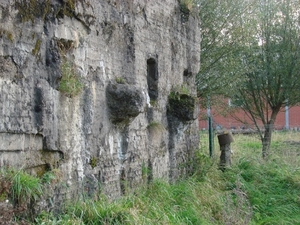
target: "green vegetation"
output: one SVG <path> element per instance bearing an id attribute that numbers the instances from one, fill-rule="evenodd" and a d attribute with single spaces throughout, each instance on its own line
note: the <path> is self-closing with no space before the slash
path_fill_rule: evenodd
<path id="1" fill-rule="evenodd" d="M 181 84 L 183 85 L 179 85 L 174 87 L 173 88 L 169 96 L 170 100 L 171 99 L 179 100 L 181 95 L 186 95 L 186 96 L 190 95 L 190 91 L 189 87 L 185 84 Z"/>
<path id="2" fill-rule="evenodd" d="M 11 168 L 4 167 L 0 169 L 0 224 L 18 224 L 29 224 L 25 220 L 29 219 L 33 220 L 34 214 L 34 210 L 33 208 L 40 199 L 44 193 L 48 193 L 47 191 L 50 185 L 57 183 L 60 179 L 59 175 L 58 170 L 49 171 L 45 173 L 40 177 L 33 176 L 29 174 L 22 170 L 15 170 Z"/>
<path id="3" fill-rule="evenodd" d="M 0 172 L 0 180 L 2 185 L 1 196 L 2 201 L 4 198 L 8 199 L 10 198 L 14 204 L 21 205 L 28 203 L 28 201 L 32 199 L 35 201 L 42 193 L 42 186 L 39 178 L 31 176 L 25 172 L 23 171 L 17 171 L 10 169 L 1 169 Z"/>
<path id="4" fill-rule="evenodd" d="M 61 58 L 61 75 L 62 75 L 59 86 L 59 91 L 60 91 L 69 97 L 73 97 L 77 95 L 81 92 L 83 88 L 83 84 L 81 80 L 76 71 L 76 67 L 74 63 L 74 62 L 69 59 L 69 54 L 74 48 L 74 41 L 70 40 L 62 39 L 60 39 L 56 41 L 59 51 Z"/>
<path id="5" fill-rule="evenodd" d="M 260 150 L 261 143 L 259 138 L 255 136 L 238 135 L 234 136 L 235 141 L 231 145 L 234 152 L 233 159 L 233 165 L 231 169 L 225 171 L 224 176 L 227 191 L 232 191 L 237 188 L 241 191 L 246 198 L 250 207 L 249 211 L 252 215 L 250 224 L 300 224 L 300 171 L 299 166 L 300 160 L 299 156 L 300 150 L 299 133 L 295 132 L 276 132 L 274 135 L 274 140 L 271 145 L 272 153 L 267 161 L 262 160 L 260 156 Z M 237 194 L 234 194 L 233 199 L 236 201 Z"/>
<path id="6" fill-rule="evenodd" d="M 0 171 L 0 182 L 1 186 L 0 191 L 0 201 L 6 200 L 8 199 L 16 205 L 23 205 L 29 203 L 29 201 L 36 201 L 43 193 L 43 186 L 47 184 L 56 183 L 60 180 L 60 172 L 56 169 L 46 172 L 40 177 L 33 176 L 22 170 L 15 170 L 11 168 L 2 168 Z"/>
<path id="7" fill-rule="evenodd" d="M 168 114 L 177 117 L 179 120 L 184 121 L 189 121 L 193 119 L 194 117 L 194 111 L 196 104 L 197 99 L 193 96 L 190 93 L 190 91 L 187 85 L 183 84 L 181 86 L 177 86 L 173 88 L 168 97 Z"/>
<path id="8" fill-rule="evenodd" d="M 61 6 L 54 9 L 51 5 L 51 1 L 49 0 L 16 0 L 15 5 L 16 9 L 18 10 L 18 14 L 21 22 L 24 23 L 29 21 L 33 24 L 35 23 L 35 19 L 38 18 L 45 20 L 47 17 L 52 16 L 59 18 L 63 18 L 64 16 L 73 17 L 77 16 L 77 13 L 75 12 L 76 4 L 79 2 L 89 5 L 90 3 L 83 0 L 68 0 L 61 2 Z"/>
<path id="9" fill-rule="evenodd" d="M 149 130 L 153 130 L 158 132 L 166 130 L 165 129 L 165 128 L 161 123 L 156 121 L 152 121 L 147 127 Z"/>
<path id="10" fill-rule="evenodd" d="M 69 97 L 73 97 L 77 95 L 82 91 L 83 87 L 83 85 L 81 81 L 79 76 L 77 75 L 75 70 L 75 66 L 66 60 L 63 60 L 61 67 L 62 76 L 59 87 L 59 91 L 63 92 L 65 94 Z"/>
<path id="11" fill-rule="evenodd" d="M 97 161 L 98 161 L 96 157 L 91 157 L 90 162 L 91 167 L 94 168 L 97 166 Z"/>
<path id="12" fill-rule="evenodd" d="M 158 101 L 153 99 L 150 99 L 150 105 L 153 107 L 157 107 L 158 105 Z"/>
<path id="13" fill-rule="evenodd" d="M 128 189 L 128 194 L 120 199 L 112 201 L 101 195 L 97 200 L 85 198 L 77 202 L 67 202 L 60 216 L 43 212 L 34 219 L 34 224 L 76 224 L 80 225 L 109 224 L 131 225 L 136 224 L 167 224 L 171 225 L 184 224 L 197 224 L 214 225 L 233 224 L 237 225 L 248 224 L 252 225 L 261 224 L 270 224 L 274 225 L 287 224 L 300 224 L 300 185 L 299 152 L 300 147 L 299 132 L 274 132 L 274 141 L 271 146 L 272 150 L 269 160 L 263 160 L 260 156 L 259 138 L 255 136 L 235 135 L 232 145 L 234 152 L 232 159 L 232 167 L 222 172 L 218 168 L 219 152 L 216 138 L 215 142 L 215 157 L 208 158 L 208 136 L 207 132 L 201 132 L 201 140 L 200 149 L 195 156 L 193 162 L 193 172 L 190 177 L 180 180 L 173 185 L 161 180 L 154 180 L 146 185 L 142 186 L 131 193 Z M 33 198 L 37 198 L 40 194 L 42 180 L 52 182 L 52 175 L 44 175 L 42 179 L 29 177 L 25 173 L 18 171 L 13 173 L 1 171 L 1 178 L 8 177 L 11 182 L 16 182 L 14 195 L 18 199 Z M 143 175 L 146 179 L 150 171 L 147 166 L 143 164 Z M 1 193 L 1 201 L 7 198 Z M 5 187 L 1 182 L 1 188 Z"/>
<path id="14" fill-rule="evenodd" d="M 179 1 L 181 9 L 185 12 L 187 13 L 191 11 L 192 11 L 195 6 L 196 2 L 195 4 L 195 0 L 181 0 Z"/>
<path id="15" fill-rule="evenodd" d="M 124 79 L 125 78 L 120 77 L 116 77 L 116 82 L 119 84 L 125 84 L 126 83 Z"/>
<path id="16" fill-rule="evenodd" d="M 22 23 L 24 23 L 28 21 L 31 21 L 33 25 L 35 21 L 35 18 L 41 18 L 43 21 L 50 12 L 51 10 L 50 4 L 51 6 L 51 4 L 50 0 L 32 0 L 28 1 L 22 0 L 18 0 L 15 2 L 15 6 L 18 11 L 19 16 Z"/>
<path id="17" fill-rule="evenodd" d="M 12 32 L 9 31 L 4 29 L 0 29 L 0 38 L 5 37 L 12 42 L 14 41 L 14 38 Z"/>
<path id="18" fill-rule="evenodd" d="M 300 84 L 299 73 L 300 69 L 299 38 L 300 31 L 298 9 L 300 5 L 299 1 L 291 0 L 275 1 L 269 0 L 251 1 L 229 0 L 204 0 L 199 2 L 201 10 L 200 15 L 202 36 L 201 43 L 201 68 L 196 80 L 199 95 L 203 100 L 210 99 L 207 103 L 210 107 L 214 105 L 241 121 L 245 120 L 236 114 L 234 110 L 242 110 L 246 113 L 248 118 L 259 133 L 262 145 L 262 158 L 268 158 L 274 124 L 279 113 L 286 106 L 292 107 L 299 104 L 300 98 L 299 88 Z M 223 98 L 230 99 L 234 107 L 227 107 Z"/>
<path id="19" fill-rule="evenodd" d="M 34 56 L 38 56 L 37 55 L 40 51 L 41 41 L 39 38 L 36 42 L 34 49 L 32 49 L 32 53 Z"/>

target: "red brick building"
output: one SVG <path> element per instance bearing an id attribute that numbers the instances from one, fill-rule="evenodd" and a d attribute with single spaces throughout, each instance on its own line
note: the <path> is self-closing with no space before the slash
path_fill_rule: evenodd
<path id="1" fill-rule="evenodd" d="M 225 116 L 220 115 L 217 110 L 212 109 L 211 111 L 212 115 L 212 119 L 213 127 L 216 128 L 218 127 L 228 129 L 234 129 L 249 128 L 254 127 L 252 122 L 250 120 L 245 114 L 242 110 L 238 111 L 236 114 L 240 118 L 247 122 L 244 123 L 240 122 L 235 119 L 229 115 Z M 286 111 L 284 107 L 279 113 L 276 119 L 275 124 L 275 129 L 281 130 L 282 129 L 295 129 L 299 130 L 300 128 L 300 106 L 295 106 L 290 108 Z M 205 109 L 200 109 L 199 125 L 200 129 L 208 129 L 208 122 L 205 116 L 202 115 L 207 115 L 207 110 Z"/>

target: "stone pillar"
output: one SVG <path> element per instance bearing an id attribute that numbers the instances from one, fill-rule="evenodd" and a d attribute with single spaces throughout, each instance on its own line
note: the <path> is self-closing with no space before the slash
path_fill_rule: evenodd
<path id="1" fill-rule="evenodd" d="M 231 166 L 231 149 L 230 145 L 233 141 L 233 138 L 231 134 L 229 133 L 224 133 L 219 135 L 218 134 L 218 139 L 220 147 L 221 155 L 220 154 L 220 159 L 219 168 L 223 171 L 227 168 Z"/>

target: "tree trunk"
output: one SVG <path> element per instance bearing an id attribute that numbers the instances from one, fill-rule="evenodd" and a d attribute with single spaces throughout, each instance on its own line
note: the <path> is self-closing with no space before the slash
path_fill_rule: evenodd
<path id="1" fill-rule="evenodd" d="M 267 124 L 264 124 L 265 129 L 263 138 L 262 139 L 262 155 L 263 159 L 267 159 L 269 154 L 271 141 L 271 138 L 274 127 L 275 120 L 280 109 L 280 107 L 278 107 L 278 109 L 273 110 L 271 116 L 271 117 Z"/>
<path id="2" fill-rule="evenodd" d="M 267 159 L 269 154 L 270 148 L 271 139 L 273 128 L 273 124 L 268 123 L 265 127 L 264 135 L 262 139 L 262 155 L 263 159 Z"/>

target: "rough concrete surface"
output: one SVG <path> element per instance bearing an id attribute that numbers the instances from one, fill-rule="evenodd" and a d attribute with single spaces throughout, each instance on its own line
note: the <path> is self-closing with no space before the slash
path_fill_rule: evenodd
<path id="1" fill-rule="evenodd" d="M 51 202 L 79 195 L 85 191 L 92 196 L 100 190 L 111 198 L 117 198 L 131 189 L 154 178 L 161 178 L 173 181 L 185 173 L 185 164 L 198 146 L 198 137 L 197 104 L 183 120 L 167 112 L 169 107 L 169 96 L 172 90 L 184 84 L 189 87 L 191 98 L 197 96 L 194 80 L 200 65 L 200 32 L 197 14 L 190 13 L 183 15 L 178 0 L 94 0 L 52 1 L 0 0 L 0 94 L 1 98 L 0 111 L 0 166 L 10 166 L 26 169 L 35 174 L 42 174 L 44 170 L 58 169 L 63 173 L 62 185 Z M 70 81 L 63 89 L 62 84 L 65 75 Z M 150 126 L 159 124 L 162 129 L 153 130 Z M 69 92 L 72 87 L 78 91 L 74 95 Z"/>

